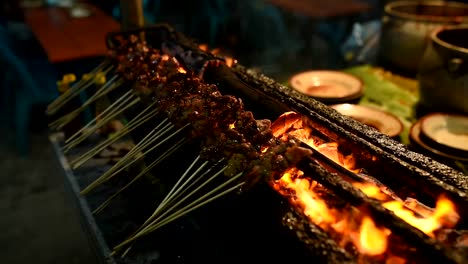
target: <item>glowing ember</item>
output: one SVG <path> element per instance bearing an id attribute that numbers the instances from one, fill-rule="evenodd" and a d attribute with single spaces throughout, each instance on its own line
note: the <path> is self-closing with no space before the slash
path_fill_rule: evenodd
<path id="1" fill-rule="evenodd" d="M 438 200 L 435 208 L 432 214 L 418 215 L 416 213 L 405 206 L 404 202 L 395 200 L 382 203 L 385 208 L 391 211 L 406 222 L 430 236 L 434 237 L 434 231 L 435 231 L 441 228 L 451 228 L 455 226 L 459 219 L 459 215 L 456 211 L 455 205 L 448 199 L 442 196 Z M 355 186 L 368 196 L 381 201 L 388 199 L 388 197 L 377 187 L 370 184 L 353 184 Z"/>
<path id="2" fill-rule="evenodd" d="M 360 190 L 369 197 L 371 197 L 378 200 L 383 201 L 389 198 L 388 197 L 388 196 L 381 191 L 380 188 L 375 185 L 366 183 L 355 183 L 352 185 Z"/>
<path id="3" fill-rule="evenodd" d="M 224 58 L 227 66 L 231 67 L 236 64 L 237 64 L 237 60 L 233 59 L 235 58 L 225 56 Z"/>
<path id="4" fill-rule="evenodd" d="M 200 50 L 204 51 L 208 51 L 208 45 L 206 44 L 201 44 L 198 46 Z"/>
<path id="5" fill-rule="evenodd" d="M 215 48 L 210 50 L 207 44 L 201 44 L 197 47 L 201 50 L 205 52 L 209 52 L 214 55 L 218 55 L 216 56 L 221 57 L 225 60 L 225 62 L 228 67 L 232 67 L 233 65 L 237 64 L 237 60 L 229 56 L 223 55 L 220 49 L 219 48 Z"/>
<path id="6" fill-rule="evenodd" d="M 351 241 L 360 253 L 371 256 L 383 254 L 386 250 L 387 246 L 387 241 L 390 231 L 384 228 L 377 227 L 371 218 L 367 216 L 359 217 L 351 217 L 350 210 L 340 210 L 335 208 L 331 208 L 326 202 L 314 189 L 318 186 L 317 182 L 302 177 L 304 172 L 294 168 L 288 171 L 278 180 L 274 182 L 273 187 L 279 192 L 286 196 L 290 196 L 290 201 L 297 206 L 302 209 L 304 214 L 315 224 L 326 230 L 332 230 L 337 233 L 342 235 L 344 240 L 349 241 L 346 239 L 353 238 Z"/>
<path id="7" fill-rule="evenodd" d="M 304 213 L 312 222 L 325 230 L 330 230 L 341 235 L 344 243 L 352 242 L 357 250 L 362 254 L 372 256 L 380 255 L 386 252 L 390 230 L 376 225 L 371 217 L 361 213 L 353 214 L 354 210 L 331 208 L 323 198 L 314 190 L 319 183 L 303 177 L 303 172 L 293 168 L 288 171 L 278 180 L 273 183 L 273 187 L 284 196 L 290 197 L 291 203 L 302 209 Z M 384 186 L 378 186 L 373 183 L 356 183 L 352 184 L 369 197 L 381 201 L 383 207 L 391 211 L 400 218 L 431 237 L 435 237 L 434 231 L 444 228 L 453 228 L 459 219 L 454 203 L 445 197 L 439 198 L 434 209 L 420 204 L 417 200 L 411 199 L 405 203 L 397 197 L 390 195 Z M 287 112 L 278 118 L 272 125 L 272 130 L 275 137 L 285 140 L 290 136 L 295 137 L 343 167 L 355 173 L 359 172 L 361 168 L 356 168 L 356 160 L 352 154 L 346 156 L 341 153 L 337 142 L 325 142 L 321 139 L 313 136 L 313 129 L 301 115 L 294 112 Z M 394 257 L 390 263 L 405 263 L 404 259 Z"/>
<path id="8" fill-rule="evenodd" d="M 181 67 L 179 67 L 178 70 L 178 72 L 186 74 L 184 73 L 187 73 L 187 71 Z"/>
<path id="9" fill-rule="evenodd" d="M 382 254 L 386 251 L 387 247 L 387 238 L 390 234 L 389 230 L 384 228 L 380 228 L 376 227 L 373 221 L 369 216 L 365 216 L 362 220 L 360 231 L 359 240 L 359 250 L 363 253 L 369 255 L 378 255 Z"/>

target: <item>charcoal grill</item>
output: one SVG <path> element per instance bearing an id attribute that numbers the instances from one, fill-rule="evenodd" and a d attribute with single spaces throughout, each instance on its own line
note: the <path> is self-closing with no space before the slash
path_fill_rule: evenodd
<path id="1" fill-rule="evenodd" d="M 97 171 L 105 171 L 106 164 L 72 171 L 67 170 L 68 179 L 79 202 L 86 221 L 98 243 L 98 248 L 106 261 L 112 263 L 192 263 L 196 261 L 234 263 L 248 259 L 252 261 L 298 261 L 312 259 L 325 263 L 352 263 L 368 261 L 350 253 L 319 227 L 311 223 L 298 209 L 291 206 L 286 198 L 273 191 L 268 184 L 260 183 L 241 195 L 230 195 L 207 207 L 194 212 L 177 222 L 137 243 L 129 256 L 123 257 L 110 256 L 109 248 L 134 230 L 149 212 L 143 208 L 134 209 L 142 199 L 140 193 L 154 193 L 149 182 L 142 181 L 128 190 L 106 210 L 107 213 L 93 217 L 89 212 L 121 183 L 114 181 L 98 188 L 95 193 L 84 197 L 79 197 L 78 190 L 84 188 L 96 175 Z M 109 34 L 107 42 L 110 49 L 117 45 L 116 38 L 133 34 L 144 36 L 149 44 L 176 58 L 189 70 L 202 75 L 205 82 L 216 84 L 223 94 L 231 94 L 242 98 L 247 109 L 252 111 L 256 118 L 266 118 L 273 120 L 285 112 L 294 111 L 304 116 L 320 136 L 337 143 L 348 153 L 354 154 L 361 168 L 402 197 L 412 197 L 423 203 L 433 206 L 440 195 L 444 195 L 455 203 L 461 219 L 456 226 L 456 230 L 466 230 L 468 223 L 468 186 L 465 175 L 451 168 L 419 154 L 409 151 L 405 146 L 370 128 L 357 122 L 314 100 L 292 90 L 259 73 L 250 70 L 238 64 L 229 68 L 221 58 L 199 49 L 195 41 L 190 39 L 166 25 L 159 25 L 154 27 Z M 333 195 L 337 201 L 344 201 L 367 212 L 378 224 L 386 227 L 395 235 L 392 239 L 392 250 L 404 256 L 409 263 L 462 263 L 468 259 L 466 248 L 448 245 L 430 237 L 403 221 L 387 210 L 377 201 L 369 198 L 342 178 L 355 176 L 316 151 L 313 155 L 298 164 L 298 168 L 310 175 Z M 171 156 L 167 164 L 156 168 L 152 173 L 171 174 L 187 153 L 197 153 L 197 146 L 192 144 Z M 75 149 L 69 155 L 77 155 L 96 143 L 91 140 Z M 143 127 L 131 134 L 136 141 L 144 137 L 149 129 Z M 61 142 L 54 138 L 54 143 L 63 166 L 68 166 L 59 148 Z M 142 106 L 136 106 L 126 115 L 134 115 L 142 110 Z M 148 155 L 147 161 L 155 158 Z M 159 197 L 150 196 L 153 200 Z"/>

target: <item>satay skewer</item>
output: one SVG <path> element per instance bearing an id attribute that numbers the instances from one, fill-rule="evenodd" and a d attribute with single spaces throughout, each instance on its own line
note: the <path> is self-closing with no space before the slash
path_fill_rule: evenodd
<path id="1" fill-rule="evenodd" d="M 129 161 L 129 159 L 135 156 L 130 157 L 124 156 L 128 157 L 122 162 L 120 162 L 121 160 L 110 169 L 92 183 L 82 190 L 81 194 L 85 195 L 94 189 L 101 184 L 107 181 L 112 178 L 116 175 L 124 170 L 134 163 L 139 160 L 147 154 L 155 149 L 164 143 L 171 138 L 178 134 L 190 124 L 188 124 L 180 128 L 166 137 L 155 145 L 140 155 L 136 158 Z M 123 162 L 125 165 L 122 165 Z"/>
<path id="2" fill-rule="evenodd" d="M 85 163 L 90 159 L 106 148 L 131 132 L 153 118 L 158 115 L 159 111 L 154 109 L 148 113 L 146 109 L 138 115 L 129 122 L 124 128 L 120 130 L 110 137 L 100 143 L 82 155 L 75 159 L 69 162 L 73 169 L 76 169 L 81 166 Z"/>
<path id="3" fill-rule="evenodd" d="M 105 110 L 100 113 L 94 118 L 74 134 L 67 139 L 65 141 L 66 144 L 70 142 L 74 139 L 78 137 L 82 132 L 90 127 L 94 124 L 97 123 L 98 120 L 103 118 L 110 113 L 115 112 L 112 110 L 119 108 L 127 102 L 129 98 L 131 98 L 132 91 L 130 90 L 106 108 Z"/>
<path id="4" fill-rule="evenodd" d="M 94 79 L 92 78 L 84 79 L 82 78 L 76 83 L 61 95 L 49 104 L 46 111 L 50 115 L 55 114 L 59 110 L 68 102 L 75 97 L 88 88 L 92 86 Z M 114 68 L 114 66 L 110 65 L 110 61 L 106 60 L 99 65 L 88 74 L 92 76 L 100 72 L 106 74 Z"/>
<path id="5" fill-rule="evenodd" d="M 102 87 L 79 107 L 76 109 L 58 119 L 49 124 L 50 128 L 58 130 L 62 129 L 65 125 L 69 123 L 89 106 L 97 100 L 108 94 L 110 92 L 119 87 L 123 84 L 123 80 L 118 78 L 118 76 L 114 76 L 111 80 Z"/>
<path id="6" fill-rule="evenodd" d="M 145 175 L 156 166 L 183 146 L 189 141 L 186 139 L 182 139 L 174 145 L 156 159 L 136 176 L 128 183 L 114 194 L 111 196 L 92 212 L 93 214 L 97 214 L 99 213 L 107 207 L 111 202 L 114 199 L 129 187 L 135 182 Z"/>

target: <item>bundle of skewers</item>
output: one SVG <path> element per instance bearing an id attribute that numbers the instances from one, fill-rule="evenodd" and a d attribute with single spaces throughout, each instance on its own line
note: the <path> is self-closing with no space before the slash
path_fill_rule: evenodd
<path id="1" fill-rule="evenodd" d="M 298 141 L 291 138 L 279 140 L 273 136 L 270 120 L 255 120 L 251 111 L 245 110 L 242 100 L 233 96 L 221 94 L 216 85 L 204 82 L 202 74 L 197 74 L 182 65 L 176 58 L 148 45 L 137 36 L 133 35 L 128 38 L 122 39 L 120 45 L 111 51 L 107 59 L 91 73 L 95 75 L 105 75 L 108 81 L 100 87 L 94 87 L 92 78 L 81 80 L 49 105 L 48 114 L 55 115 L 69 102 L 92 87 L 96 89 L 83 104 L 53 121 L 49 126 L 55 130 L 59 130 L 74 120 L 86 109 L 105 97 L 111 98 L 109 105 L 93 119 L 65 140 L 63 151 L 67 153 L 78 146 L 113 120 L 120 118 L 137 106 L 141 109 L 120 129 L 83 154 L 70 161 L 71 169 L 77 169 L 107 148 L 138 129 L 144 127 L 149 128 L 144 136 L 139 139 L 134 139 L 134 146 L 108 170 L 81 191 L 82 195 L 86 195 L 123 172 L 144 161 L 146 166 L 123 187 L 94 210 L 95 215 L 105 209 L 113 199 L 134 183 L 143 177 L 159 164 L 191 142 L 199 142 L 200 151 L 181 175 L 174 175 L 177 180 L 165 197 L 154 206 L 154 211 L 140 227 L 124 241 L 114 248 L 115 252 L 127 252 L 134 241 L 186 215 L 196 209 L 231 193 L 245 189 L 264 179 L 278 178 L 284 171 L 293 166 L 303 157 L 310 154 L 310 150 L 301 147 Z"/>

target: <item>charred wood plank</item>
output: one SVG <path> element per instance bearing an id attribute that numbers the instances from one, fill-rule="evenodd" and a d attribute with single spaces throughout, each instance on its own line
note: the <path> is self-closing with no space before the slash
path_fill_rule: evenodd
<path id="1" fill-rule="evenodd" d="M 400 195 L 408 197 L 415 195 L 422 201 L 434 201 L 442 194 L 446 195 L 457 204 L 462 219 L 468 219 L 468 203 L 468 183 L 466 175 L 420 154 L 412 152 L 405 146 L 370 128 L 348 117 L 344 116 L 327 106 L 280 84 L 265 76 L 249 70 L 237 64 L 233 69 L 241 81 L 246 84 L 243 88 L 257 90 L 262 96 L 274 98 L 278 104 L 285 105 L 291 110 L 306 115 L 312 121 L 315 128 L 320 130 L 341 145 L 352 146 L 353 153 L 359 159 L 366 159 L 373 162 L 380 173 L 371 174 L 395 191 L 401 190 Z M 463 222 L 463 226 L 468 226 L 468 222 Z"/>
<path id="2" fill-rule="evenodd" d="M 356 263 L 356 260 L 348 253 L 337 245 L 336 242 L 329 238 L 328 235 L 315 225 L 310 222 L 304 215 L 299 213 L 292 209 L 290 212 L 286 213 L 283 219 L 283 224 L 293 232 L 295 231 L 297 238 L 305 244 L 310 250 L 319 254 L 319 258 L 325 263 Z"/>
<path id="3" fill-rule="evenodd" d="M 265 76 L 251 71 L 240 65 L 236 65 L 234 70 L 239 74 L 240 79 L 249 84 L 253 84 L 267 94 L 276 98 L 289 98 L 287 105 L 292 106 L 299 104 L 298 110 L 305 110 L 313 111 L 316 116 L 321 116 L 331 128 L 342 128 L 336 131 L 341 134 L 344 131 L 349 132 L 345 134 L 353 134 L 380 148 L 385 151 L 406 162 L 429 172 L 438 178 L 451 185 L 466 192 L 468 191 L 468 187 L 467 176 L 460 172 L 448 166 L 433 160 L 421 154 L 410 151 L 406 146 L 371 128 L 353 119 L 343 115 L 319 102 L 294 90 L 284 86 Z"/>

